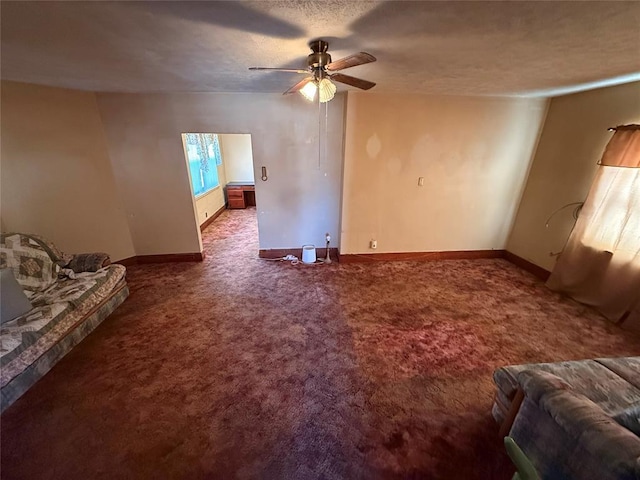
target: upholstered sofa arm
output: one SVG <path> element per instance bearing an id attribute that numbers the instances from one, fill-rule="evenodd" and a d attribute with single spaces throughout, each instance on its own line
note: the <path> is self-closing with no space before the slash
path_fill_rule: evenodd
<path id="1" fill-rule="evenodd" d="M 102 268 L 107 266 L 111 263 L 109 255 L 105 253 L 100 252 L 96 253 L 86 253 L 73 255 L 72 260 L 65 266 L 76 273 L 89 272 L 94 272 Z"/>
<path id="2" fill-rule="evenodd" d="M 540 406 L 543 397 L 555 395 L 561 391 L 568 390 L 572 388 L 566 381 L 555 375 L 547 372 L 535 370 L 526 370 L 521 372 L 517 376 L 517 380 L 520 387 L 528 398 Z"/>
<path id="3" fill-rule="evenodd" d="M 582 395 L 576 394 L 566 382 L 555 375 L 538 371 L 523 371 L 518 376 L 518 382 L 523 390 L 526 398 L 536 404 L 540 410 L 546 412 L 561 429 L 566 432 L 568 438 L 577 439 L 581 448 L 600 460 L 612 474 L 611 478 L 640 479 L 640 438 L 619 424 L 602 410 L 598 405 Z"/>

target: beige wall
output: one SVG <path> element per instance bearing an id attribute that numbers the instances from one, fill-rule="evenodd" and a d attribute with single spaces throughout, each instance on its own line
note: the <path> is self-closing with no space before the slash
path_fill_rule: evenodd
<path id="1" fill-rule="evenodd" d="M 196 198 L 195 203 L 196 212 L 198 220 L 198 224 L 201 225 L 212 215 L 225 206 L 225 198 L 224 187 L 227 182 L 224 163 L 221 165 L 217 166 L 218 172 L 219 186 L 207 193 Z"/>
<path id="2" fill-rule="evenodd" d="M 109 160 L 106 141 L 94 93 L 83 92 L 3 81 L 1 94 L 2 112 L 1 137 L 1 211 L 3 229 L 38 234 L 47 237 L 68 253 L 107 251 L 114 261 L 135 255 L 126 219 L 116 188 Z"/>
<path id="3" fill-rule="evenodd" d="M 329 104 L 329 153 L 318 162 L 318 111 L 298 96 L 250 94 L 189 94 L 151 95 L 97 94 L 82 92 L 2 81 L 2 226 L 7 230 L 31 231 L 47 236 L 69 252 L 105 250 L 115 259 L 147 254 L 193 252 L 202 249 L 197 226 L 224 204 L 222 188 L 193 201 L 180 136 L 184 132 L 253 133 L 256 177 L 262 164 L 269 169 L 269 182 L 256 182 L 261 248 L 289 248 L 311 242 L 321 246 L 327 230 L 344 253 L 370 253 L 369 240 L 378 239 L 378 252 L 465 250 L 501 248 L 513 223 L 507 249 L 549 270 L 555 261 L 548 253 L 560 251 L 573 224 L 570 208 L 554 218 L 547 230 L 543 224 L 550 213 L 566 203 L 584 200 L 601 153 L 610 136 L 607 126 L 640 121 L 640 83 L 607 88 L 553 99 L 524 193 L 523 184 L 546 108 L 545 100 L 448 97 L 362 93 L 341 94 Z M 345 131 L 344 192 L 342 188 L 342 127 Z M 222 186 L 226 181 L 224 167 L 219 169 Z M 514 224 L 514 208 L 523 195 Z M 424 187 L 417 186 L 418 176 L 425 177 Z M 343 200 L 340 229 L 340 196 Z"/>
<path id="4" fill-rule="evenodd" d="M 221 185 L 195 199 L 196 209 L 198 221 L 198 225 L 202 225 L 212 215 L 216 213 L 219 209 L 225 206 L 224 190 Z"/>
<path id="5" fill-rule="evenodd" d="M 253 158 L 251 142 L 251 135 L 247 134 L 224 134 L 219 136 L 224 165 L 228 182 L 254 182 L 254 173 Z"/>
<path id="6" fill-rule="evenodd" d="M 475 98 L 390 94 L 350 93 L 347 104 L 341 253 L 374 253 L 369 247 L 370 239 L 378 240 L 378 252 L 399 252 L 503 249 L 505 245 L 546 109 L 546 101 L 538 99 Z M 418 186 L 418 179 L 424 176 L 424 186 Z"/>
<path id="7" fill-rule="evenodd" d="M 265 165 L 269 173 L 269 181 L 256 183 L 260 248 L 284 248 L 297 247 L 307 243 L 323 244 L 325 232 L 330 232 L 338 242 L 339 230 L 344 104 L 344 95 L 339 95 L 330 103 L 329 112 L 328 155 L 318 162 L 318 108 L 298 95 L 284 96 L 277 94 L 195 94 L 98 94 L 98 102 L 105 126 L 114 173 L 124 203 L 130 214 L 129 223 L 137 255 L 193 252 L 201 250 L 201 239 L 182 146 L 181 133 L 188 132 L 251 133 L 256 170 Z"/>
<path id="8" fill-rule="evenodd" d="M 586 197 L 603 151 L 611 136 L 608 127 L 629 123 L 640 123 L 640 82 L 552 98 L 544 128 L 510 238 L 507 246 L 508 250 L 548 270 L 552 270 L 556 259 L 549 254 L 561 251 L 573 226 L 572 208 L 567 208 L 555 216 L 545 229 L 546 219 L 557 209 L 569 203 L 583 201 Z"/>

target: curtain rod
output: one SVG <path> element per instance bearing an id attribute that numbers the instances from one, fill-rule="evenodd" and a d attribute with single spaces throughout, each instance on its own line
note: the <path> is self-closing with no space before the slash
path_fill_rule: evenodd
<path id="1" fill-rule="evenodd" d="M 627 130 L 640 130 L 640 125 L 636 124 L 629 124 L 627 125 L 619 125 L 615 127 L 610 127 L 609 126 L 608 131 Z"/>

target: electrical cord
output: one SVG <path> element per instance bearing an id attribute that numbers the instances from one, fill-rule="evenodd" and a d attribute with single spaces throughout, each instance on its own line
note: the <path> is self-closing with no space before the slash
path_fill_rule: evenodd
<path id="1" fill-rule="evenodd" d="M 572 215 L 574 219 L 574 224 L 578 220 L 580 212 L 585 202 L 573 202 L 565 205 L 559 208 L 552 213 L 547 219 L 545 223 L 545 228 L 549 228 L 550 222 L 553 217 L 561 211 L 568 207 L 572 206 L 576 206 L 573 211 Z M 549 252 L 549 257 L 557 257 L 562 254 L 563 250 L 557 252 Z"/>
<path id="2" fill-rule="evenodd" d="M 573 212 L 573 216 L 574 220 L 577 220 L 580 212 L 585 202 L 573 202 L 565 205 L 559 208 L 552 213 L 547 219 L 545 223 L 545 228 L 548 228 L 552 218 L 561 211 L 570 206 L 577 205 Z"/>
<path id="3" fill-rule="evenodd" d="M 297 265 L 299 264 L 307 266 L 313 266 L 324 265 L 331 262 L 327 262 L 323 259 L 319 259 L 313 263 L 309 263 L 301 262 L 297 256 L 289 254 L 285 256 L 280 258 L 272 258 L 274 259 L 266 258 L 261 258 L 262 260 L 273 261 L 281 262 L 286 261 L 290 262 L 293 265 Z"/>
<path id="4" fill-rule="evenodd" d="M 280 258 L 261 258 L 262 260 L 275 261 L 289 261 L 293 265 L 303 264 L 306 266 L 313 266 L 331 264 L 332 262 L 330 255 L 330 243 L 331 237 L 329 233 L 326 233 L 325 237 L 326 243 L 326 258 L 322 259 L 317 259 L 314 263 L 309 263 L 301 262 L 297 256 L 290 254 Z"/>
<path id="5" fill-rule="evenodd" d="M 293 265 L 298 265 L 296 264 L 300 263 L 298 257 L 297 257 L 293 255 L 289 254 L 282 258 L 283 261 L 291 261 L 289 262 Z"/>
<path id="6" fill-rule="evenodd" d="M 292 265 L 295 265 L 299 263 L 299 261 L 298 257 L 289 254 L 283 257 L 275 258 L 259 258 L 262 260 L 279 262 L 286 261 L 290 261 Z"/>

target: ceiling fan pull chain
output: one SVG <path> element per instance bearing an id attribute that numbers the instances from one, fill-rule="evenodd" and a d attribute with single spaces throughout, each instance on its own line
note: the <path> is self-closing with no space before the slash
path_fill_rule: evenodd
<path id="1" fill-rule="evenodd" d="M 320 100 L 320 96 L 318 93 L 317 97 L 318 101 L 318 170 L 322 169 L 321 168 L 322 140 L 321 142 L 322 134 L 322 125 L 321 118 L 322 108 L 322 104 Z"/>
<path id="2" fill-rule="evenodd" d="M 325 123 L 324 140 L 325 148 L 324 152 L 325 156 L 325 165 L 327 165 L 328 145 L 328 106 L 329 102 L 325 102 Z"/>

